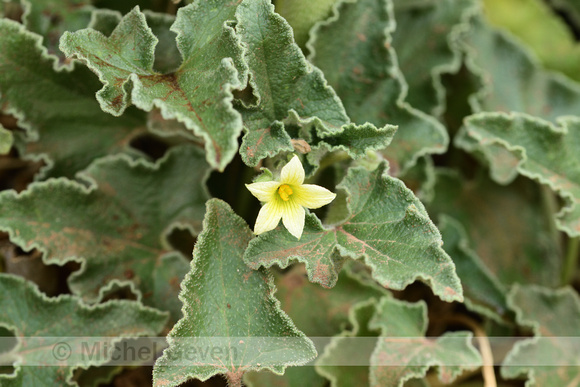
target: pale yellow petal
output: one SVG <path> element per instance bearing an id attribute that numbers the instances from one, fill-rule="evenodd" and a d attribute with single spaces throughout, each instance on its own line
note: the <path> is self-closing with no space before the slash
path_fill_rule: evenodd
<path id="1" fill-rule="evenodd" d="M 284 203 L 283 202 L 282 220 L 284 225 L 290 233 L 298 239 L 300 239 L 303 232 L 305 219 L 305 211 L 303 207 L 299 205 L 294 201 L 289 201 Z"/>
<path id="2" fill-rule="evenodd" d="M 257 198 L 262 202 L 269 202 L 275 198 L 277 188 L 279 187 L 280 183 L 275 181 L 269 181 L 267 182 L 259 182 L 250 184 L 246 184 L 246 188 Z"/>
<path id="3" fill-rule="evenodd" d="M 255 234 L 258 235 L 276 228 L 283 214 L 282 207 L 277 200 L 271 200 L 264 205 L 260 210 L 255 224 L 254 231 Z"/>
<path id="4" fill-rule="evenodd" d="M 296 186 L 300 185 L 304 182 L 305 174 L 304 170 L 299 158 L 295 155 L 281 170 L 280 183 L 285 184 Z"/>
<path id="5" fill-rule="evenodd" d="M 302 206 L 313 209 L 321 207 L 333 201 L 336 196 L 336 194 L 332 192 L 321 186 L 308 184 L 305 184 L 298 187 L 295 187 L 293 196 L 296 203 Z"/>

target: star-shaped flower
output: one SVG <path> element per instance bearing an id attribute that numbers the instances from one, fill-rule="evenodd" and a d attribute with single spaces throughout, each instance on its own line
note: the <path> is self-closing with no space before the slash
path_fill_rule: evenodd
<path id="1" fill-rule="evenodd" d="M 246 185 L 250 192 L 261 201 L 265 203 L 259 212 L 253 232 L 257 235 L 276 228 L 281 218 L 287 230 L 299 240 L 303 232 L 305 217 L 304 207 L 314 209 L 330 203 L 337 196 L 325 188 L 310 184 L 304 184 L 305 173 L 299 158 L 295 156 L 282 168 L 279 181 L 258 182 Z"/>

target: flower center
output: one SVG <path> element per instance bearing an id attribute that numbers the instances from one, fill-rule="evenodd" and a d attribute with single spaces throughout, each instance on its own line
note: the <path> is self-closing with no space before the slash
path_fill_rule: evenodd
<path id="1" fill-rule="evenodd" d="M 289 185 L 285 184 L 282 184 L 278 189 L 278 193 L 282 200 L 287 201 L 289 200 L 289 196 L 293 194 L 293 192 Z"/>

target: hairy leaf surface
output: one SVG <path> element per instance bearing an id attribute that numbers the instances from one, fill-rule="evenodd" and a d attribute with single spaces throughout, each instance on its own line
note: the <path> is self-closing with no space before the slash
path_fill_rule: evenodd
<path id="1" fill-rule="evenodd" d="M 326 289 L 308 281 L 304 269 L 300 266 L 293 269 L 283 275 L 276 276 L 277 296 L 284 310 L 300 330 L 310 337 L 329 337 L 339 334 L 344 325 L 349 322 L 349 315 L 351 308 L 372 298 L 376 299 L 388 295 L 387 291 L 361 275 L 352 273 L 348 267 L 341 272 L 336 286 L 331 289 Z M 269 372 L 250 373 L 245 376 L 244 380 L 253 386 L 279 385 L 300 387 L 305 386 L 326 386 L 327 380 L 317 374 L 313 367 L 289 367 L 282 377 Z"/>
<path id="2" fill-rule="evenodd" d="M 440 115 L 445 109 L 445 102 L 446 92 L 441 80 L 442 74 L 458 72 L 461 62 L 461 55 L 458 49 L 450 41 L 454 40 L 461 31 L 468 27 L 469 17 L 477 8 L 477 2 L 472 0 L 436 0 L 417 2 L 410 2 L 406 0 L 393 0 L 396 28 L 392 33 L 392 45 L 396 53 L 399 65 L 408 86 L 408 94 L 405 99 L 410 105 L 429 114 Z"/>
<path id="3" fill-rule="evenodd" d="M 91 0 L 22 0 L 24 11 L 23 18 L 23 23 L 29 31 L 36 33 L 43 37 L 43 44 L 47 49 L 50 54 L 63 57 L 63 53 L 58 49 L 60 36 L 66 31 L 75 31 L 87 27 L 91 19 L 91 13 L 95 9 L 91 4 Z"/>
<path id="4" fill-rule="evenodd" d="M 504 317 L 513 319 L 507 304 L 506 296 L 507 290 L 483 263 L 476 253 L 469 245 L 469 239 L 463 226 L 456 220 L 443 214 L 440 218 L 439 228 L 441 231 L 445 250 L 453 260 L 459 277 L 464 287 L 465 303 L 468 309 L 494 319 L 501 323 Z"/>
<path id="5" fill-rule="evenodd" d="M 546 121 L 521 114 L 481 113 L 469 117 L 465 122 L 463 137 L 469 140 L 458 143 L 465 149 L 482 153 L 490 165 L 492 178 L 501 183 L 509 183 L 519 174 L 528 177 L 548 186 L 564 199 L 567 205 L 556 215 L 557 227 L 571 236 L 580 236 L 580 117 L 563 117 L 558 120 L 558 126 Z"/>
<path id="6" fill-rule="evenodd" d="M 430 366 L 439 365 L 439 379 L 444 383 L 450 383 L 464 370 L 476 368 L 481 364 L 481 357 L 471 343 L 471 334 L 467 332 L 459 332 L 447 333 L 435 340 L 424 337 L 427 327 L 427 309 L 424 301 L 413 304 L 383 296 L 378 303 L 374 300 L 358 304 L 352 309 L 350 317 L 353 331 L 345 331 L 338 336 L 334 337 L 316 363 L 317 370 L 330 379 L 332 387 L 355 385 L 361 383 L 372 386 L 386 386 L 401 387 L 411 379 L 424 377 Z M 351 340 L 357 337 L 361 339 Z"/>
<path id="7" fill-rule="evenodd" d="M 435 294 L 447 301 L 462 300 L 462 290 L 451 260 L 441 247 L 442 242 L 439 232 L 428 217 L 423 205 L 401 181 L 386 175 L 384 163 L 372 173 L 362 168 L 350 168 L 346 177 L 338 187 L 346 190 L 349 214 L 348 218 L 340 224 L 325 229 L 315 215 L 308 213 L 302 238 L 298 241 L 281 226 L 260 236 L 251 242 L 244 258 L 251 267 L 279 265 L 286 268 L 293 259 L 306 263 L 309 280 L 330 288 L 335 285 L 343 256 L 355 259 L 361 257 L 372 270 L 373 277 L 383 286 L 394 289 L 402 289 L 415 280 L 420 278 L 431 286 Z"/>
<path id="8" fill-rule="evenodd" d="M 580 324 L 580 299 L 577 293 L 571 288 L 566 288 L 554 290 L 532 285 L 528 286 L 515 285 L 510 292 L 508 300 L 517 313 L 517 321 L 524 326 L 531 326 L 534 332 L 534 338 L 518 342 L 507 355 L 501 369 L 501 373 L 504 378 L 515 378 L 526 375 L 528 379 L 526 387 L 541 386 L 574 386 L 580 378 L 580 372 L 577 366 L 580 355 L 580 348 L 577 344 Z"/>
<path id="9" fill-rule="evenodd" d="M 369 323 L 369 329 L 380 329 L 380 337 L 371 358 L 370 386 L 402 386 L 405 381 L 413 378 L 424 377 L 430 366 L 438 365 L 438 374 L 441 381 L 446 384 L 450 383 L 465 370 L 475 369 L 481 365 L 482 361 L 481 356 L 471 343 L 472 332 L 448 332 L 434 340 L 424 338 L 427 328 L 427 308 L 424 302 L 413 303 L 387 298 L 382 298 L 378 306 L 377 311 Z M 388 366 L 391 364 L 402 364 L 395 366 Z"/>
<path id="10" fill-rule="evenodd" d="M 349 314 L 349 319 L 352 329 L 344 331 L 332 338 L 330 343 L 316 361 L 316 368 L 317 372 L 329 379 L 331 387 L 347 387 L 357 385 L 370 386 L 370 369 L 369 362 L 378 340 L 373 338 L 379 336 L 379 331 L 369 329 L 369 323 L 377 311 L 377 300 L 371 299 L 354 305 Z M 364 364 L 366 359 L 367 364 L 355 366 L 340 366 L 340 364 L 352 364 L 352 362 Z M 350 340 L 358 337 L 365 338 L 363 343 Z"/>
<path id="11" fill-rule="evenodd" d="M 145 131 L 145 118 L 142 113 L 131 109 L 122 117 L 116 118 L 102 111 L 94 97 L 94 93 L 98 88 L 98 83 L 87 69 L 78 66 L 71 70 L 63 69 L 55 70 L 56 58 L 50 57 L 42 46 L 40 37 L 25 30 L 22 25 L 6 19 L 0 19 L 0 103 L 5 111 L 19 118 L 19 125 L 27 130 L 25 143 L 20 150 L 26 157 L 41 158 L 48 164 L 39 177 L 45 176 L 52 177 L 60 176 L 73 177 L 76 172 L 87 167 L 94 159 L 124 150 L 135 135 Z"/>
<path id="12" fill-rule="evenodd" d="M 560 278 L 561 262 L 560 234 L 547 215 L 551 210 L 548 199 L 537 184 L 525 179 L 519 179 L 508 186 L 499 186 L 485 176 L 466 182 L 460 175 L 448 170 L 439 170 L 436 176 L 435 194 L 432 201 L 426 205 L 431 216 L 449 215 L 461 223 L 469 236 L 472 248 L 488 269 L 505 285 L 516 283 L 535 283 L 547 286 L 557 286 Z M 462 281 L 466 288 L 470 286 L 471 281 Z"/>
<path id="13" fill-rule="evenodd" d="M 154 370 L 154 386 L 176 386 L 194 377 L 203 381 L 216 374 L 227 374 L 241 377 L 248 370 L 269 369 L 279 374 L 283 373 L 286 366 L 304 364 L 316 356 L 316 352 L 311 341 L 298 331 L 288 316 L 281 310 L 279 301 L 274 296 L 275 289 L 272 276 L 264 269 L 254 271 L 246 266 L 241 257 L 253 233 L 243 220 L 235 214 L 227 204 L 217 199 L 208 201 L 203 230 L 195 247 L 190 271 L 183 282 L 180 298 L 184 305 L 183 310 L 184 316 L 175 326 L 168 336 L 169 347 L 156 363 Z M 212 358 L 177 362 L 173 359 L 183 360 L 179 355 L 195 349 L 196 342 L 207 345 L 213 342 L 226 348 L 225 353 Z"/>
<path id="14" fill-rule="evenodd" d="M 471 20 L 470 27 L 457 42 L 466 54 L 466 67 L 480 78 L 482 85 L 481 90 L 470 97 L 469 101 L 474 111 L 495 111 L 508 112 L 513 111 L 526 113 L 552 121 L 563 115 L 568 115 L 580 111 L 580 85 L 562 76 L 543 70 L 532 55 L 511 37 L 500 31 L 493 29 L 480 17 L 476 17 Z"/>
<path id="15" fill-rule="evenodd" d="M 103 365 L 107 360 L 106 356 L 85 357 L 80 349 L 89 337 L 99 337 L 99 344 L 112 346 L 123 338 L 133 338 L 146 335 L 153 336 L 162 330 L 168 316 L 152 308 L 144 307 L 141 303 L 122 300 L 116 300 L 93 306 L 84 305 L 76 296 L 64 295 L 54 298 L 46 297 L 36 286 L 20 277 L 0 273 L 0 311 L 0 325 L 14 333 L 18 343 L 7 355 L 12 356 L 16 361 L 15 367 L 16 373 L 11 375 L 0 374 L 0 385 L 7 387 L 78 385 L 72 381 L 74 368 Z M 66 355 L 63 345 L 68 345 L 70 355 L 58 365 L 52 365 L 58 361 L 57 355 Z M 36 366 L 46 362 L 53 366 Z M 24 340 L 18 338 L 30 338 Z"/>
<path id="16" fill-rule="evenodd" d="M 206 141 L 207 159 L 210 165 L 223 170 L 237 151 L 237 138 L 242 129 L 241 116 L 232 107 L 232 90 L 242 88 L 246 81 L 247 70 L 242 58 L 243 51 L 229 22 L 233 17 L 236 8 L 235 4 L 221 0 L 199 1 L 180 9 L 171 30 L 177 33 L 177 46 L 183 58 L 181 65 L 174 73 L 162 74 L 153 70 L 154 50 L 158 40 L 147 24 L 143 13 L 136 8 L 125 16 L 109 38 L 92 29 L 63 34 L 60 48 L 69 56 L 81 58 L 99 77 L 105 86 L 96 94 L 103 110 L 119 116 L 131 102 L 141 109 L 149 111 L 156 107 L 160 107 L 164 117 L 168 119 L 176 118 Z"/>
<path id="17" fill-rule="evenodd" d="M 444 127 L 433 118 L 414 109 L 404 102 L 406 91 L 406 85 L 397 63 L 396 54 L 390 46 L 395 25 L 392 4 L 389 0 L 362 0 L 357 2 L 343 1 L 337 6 L 333 17 L 315 26 L 309 44 L 311 51 L 310 60 L 323 71 L 326 78 L 341 99 L 350 118 L 355 122 L 370 122 L 380 127 L 386 124 L 398 125 L 399 129 L 390 147 L 384 153 L 396 170 L 405 169 L 413 165 L 418 157 L 424 154 L 445 152 L 448 141 L 448 137 Z"/>
<path id="18" fill-rule="evenodd" d="M 182 58 L 178 48 L 176 40 L 177 36 L 175 32 L 171 30 L 171 26 L 175 23 L 175 16 L 163 13 L 153 12 L 145 9 L 144 13 L 147 25 L 158 40 L 155 50 L 153 69 L 162 73 L 169 73 L 178 69 L 181 64 Z M 123 18 L 121 13 L 105 9 L 96 9 L 91 16 L 91 22 L 88 27 L 98 31 L 106 36 L 110 36 Z"/>
<path id="19" fill-rule="evenodd" d="M 32 185 L 19 195 L 12 191 L 0 192 L 0 228 L 9 232 L 11 240 L 27 251 L 37 247 L 44 253 L 44 263 L 64 264 L 69 261 L 79 261 L 83 266 L 69 278 L 69 286 L 73 292 L 92 302 L 96 301 L 107 291 L 103 286 L 111 287 L 115 284 L 130 284 L 146 304 L 171 311 L 173 320 L 179 318 L 180 303 L 177 299 L 179 284 L 187 271 L 187 260 L 169 245 L 165 238 L 174 226 L 188 227 L 192 232 L 199 232 L 208 195 L 199 182 L 205 180 L 208 167 L 201 152 L 193 147 L 182 147 L 173 150 L 155 165 L 132 161 L 125 157 L 113 157 L 93 164 L 83 176 L 92 182 L 90 188 L 62 178 Z"/>
<path id="20" fill-rule="evenodd" d="M 313 147 L 319 146 L 323 143 L 335 148 L 349 151 L 353 157 L 360 157 L 368 150 L 385 148 L 390 143 L 396 128 L 383 122 L 380 129 L 368 123 L 359 127 L 351 123 L 340 100 L 326 81 L 321 71 L 310 64 L 294 41 L 291 28 L 285 20 L 273 11 L 273 6 L 265 0 L 242 1 L 236 13 L 238 23 L 236 30 L 246 47 L 245 57 L 250 69 L 250 82 L 252 89 L 258 100 L 257 106 L 242 107 L 245 128 L 245 132 L 240 152 L 245 163 L 253 167 L 263 158 L 275 155 L 282 151 L 293 151 L 291 138 L 304 138 Z"/>

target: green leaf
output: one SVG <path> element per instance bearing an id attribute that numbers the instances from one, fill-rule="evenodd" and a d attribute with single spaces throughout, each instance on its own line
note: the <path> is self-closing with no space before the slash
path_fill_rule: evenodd
<path id="1" fill-rule="evenodd" d="M 521 114 L 481 113 L 465 119 L 465 126 L 456 144 L 469 151 L 481 152 L 490 165 L 492 178 L 503 185 L 510 182 L 519 174 L 528 177 L 548 186 L 564 199 L 566 204 L 556 216 L 557 227 L 571 236 L 580 236 L 580 167 L 580 117 L 563 117 L 558 120 L 558 127 L 547 121 Z"/>
<path id="2" fill-rule="evenodd" d="M 232 107 L 232 90 L 244 87 L 248 72 L 242 58 L 242 49 L 229 22 L 234 17 L 235 5 L 223 0 L 200 1 L 180 9 L 171 30 L 177 33 L 177 46 L 183 58 L 181 66 L 174 73 L 162 74 L 153 70 L 155 46 L 158 40 L 146 23 L 145 17 L 137 7 L 124 17 L 109 38 L 97 31 L 89 29 L 63 35 L 60 48 L 69 56 L 81 58 L 99 77 L 105 86 L 96 94 L 103 110 L 115 115 L 121 115 L 130 102 L 147 111 L 160 107 L 165 119 L 177 119 L 206 141 L 207 160 L 211 166 L 223 170 L 233 157 L 237 149 L 237 138 L 242 129 L 241 116 Z"/>
<path id="3" fill-rule="evenodd" d="M 558 286 L 561 270 L 561 252 L 560 243 L 561 235 L 556 229 L 550 218 L 551 209 L 546 195 L 537 184 L 525 179 L 519 179 L 508 186 L 499 186 L 485 176 L 472 180 L 467 180 L 453 171 L 442 169 L 437 172 L 434 199 L 427 206 L 429 213 L 436 218 L 442 214 L 453 217 L 463 225 L 469 237 L 470 246 L 488 269 L 505 285 L 516 283 L 534 283 L 552 286 Z M 472 281 L 464 279 L 460 274 L 466 292 Z"/>
<path id="4" fill-rule="evenodd" d="M 92 12 L 91 16 L 91 20 L 88 26 L 88 28 L 96 30 L 100 32 L 106 36 L 110 36 L 113 32 L 122 19 L 122 14 L 116 11 L 108 9 L 97 9 Z"/>
<path id="5" fill-rule="evenodd" d="M 82 355 L 82 351 L 76 351 L 88 337 L 99 337 L 102 344 L 112 346 L 123 338 L 131 338 L 156 334 L 163 329 L 167 316 L 154 309 L 144 307 L 140 303 L 122 300 L 117 300 L 93 306 L 84 305 L 78 298 L 66 294 L 55 298 L 49 298 L 39 291 L 37 287 L 19 277 L 0 273 L 0 308 L 3 312 L 0 316 L 0 324 L 13 332 L 19 343 L 9 354 L 18 360 L 15 375 L 0 374 L 0 383 L 4 386 L 36 386 L 77 385 L 72 380 L 74 368 L 103 365 L 108 359 L 104 355 L 102 359 L 97 356 L 91 359 Z M 57 363 L 53 349 L 61 340 L 72 349 L 70 358 L 56 366 L 33 366 L 40 363 Z M 20 366 L 19 363 L 32 364 L 32 366 Z"/>
<path id="6" fill-rule="evenodd" d="M 534 57 L 523 47 L 506 34 L 491 28 L 480 17 L 476 17 L 471 20 L 470 26 L 457 42 L 466 55 L 465 63 L 468 69 L 479 77 L 482 84 L 481 90 L 469 98 L 470 104 L 475 112 L 483 111 L 522 112 L 548 120 L 555 121 L 559 116 L 568 115 L 580 111 L 580 86 L 567 78 L 554 73 L 542 70 Z"/>
<path id="7" fill-rule="evenodd" d="M 90 72 L 84 68 L 62 69 L 55 71 L 56 58 L 48 56 L 45 49 L 41 47 L 41 37 L 26 31 L 22 25 L 3 18 L 0 22 L 0 71 L 0 103 L 4 111 L 19 118 L 19 126 L 27 130 L 25 144 L 20 147 L 20 152 L 27 158 L 43 158 L 47 165 L 37 178 L 61 176 L 73 177 L 75 173 L 87 167 L 94 159 L 126 149 L 129 142 L 136 135 L 145 131 L 145 116 L 138 111 L 130 110 L 122 118 L 115 118 L 101 110 L 94 97 L 94 93 L 98 88 L 98 83 Z"/>
<path id="8" fill-rule="evenodd" d="M 529 379 L 526 383 L 526 387 L 539 386 L 574 386 L 580 377 L 580 373 L 577 365 L 580 354 L 576 342 L 579 335 L 580 319 L 580 300 L 577 293 L 571 288 L 566 288 L 555 290 L 534 286 L 525 286 L 515 285 L 509 294 L 508 301 L 517 313 L 517 321 L 522 325 L 531 326 L 534 332 L 534 338 L 517 342 L 507 355 L 501 368 L 502 377 L 510 379 L 525 375 Z M 568 337 L 574 339 L 570 344 Z"/>
<path id="9" fill-rule="evenodd" d="M 316 352 L 311 341 L 298 331 L 288 316 L 281 310 L 279 301 L 273 296 L 275 289 L 271 275 L 264 268 L 257 271 L 249 269 L 242 260 L 243 253 L 252 236 L 252 232 L 242 219 L 234 213 L 226 203 L 216 199 L 208 201 L 203 231 L 200 235 L 194 250 L 190 271 L 183 282 L 180 298 L 184 304 L 183 310 L 184 316 L 175 326 L 168 336 L 169 347 L 155 364 L 154 373 L 154 386 L 175 386 L 193 378 L 204 380 L 218 374 L 225 374 L 239 379 L 248 370 L 270 369 L 280 375 L 288 365 L 304 364 L 316 356 Z M 193 338 L 198 338 L 200 343 L 216 343 L 230 350 L 221 357 L 178 364 L 173 361 L 176 355 L 190 351 L 194 346 Z"/>
<path id="10" fill-rule="evenodd" d="M 434 188 L 436 181 L 436 172 L 433 159 L 427 155 L 417 160 L 418 161 L 414 166 L 405 171 L 403 175 L 398 177 L 403 181 L 407 187 L 411 189 L 422 202 L 429 202 L 432 200 L 434 193 Z"/>
<path id="11" fill-rule="evenodd" d="M 256 166 L 261 159 L 278 154 L 283 151 L 293 151 L 291 138 L 302 138 L 307 140 L 313 149 L 329 145 L 331 149 L 340 149 L 349 151 L 353 157 L 359 157 L 365 154 L 366 150 L 382 149 L 390 143 L 396 128 L 385 124 L 379 129 L 368 123 L 361 126 L 352 125 L 341 102 L 324 78 L 322 72 L 309 63 L 293 40 L 292 29 L 284 19 L 273 11 L 273 6 L 266 0 L 246 0 L 239 5 L 236 15 L 238 22 L 236 30 L 247 49 L 244 58 L 249 65 L 252 90 L 258 98 L 258 105 L 254 107 L 240 107 L 244 118 L 245 133 L 240 150 L 242 158 L 247 165 Z"/>
<path id="12" fill-rule="evenodd" d="M 151 31 L 158 41 L 155 47 L 154 61 L 153 68 L 157 71 L 163 73 L 168 73 L 177 70 L 181 64 L 182 58 L 176 43 L 177 34 L 171 30 L 171 26 L 175 23 L 175 16 L 164 13 L 156 13 L 146 9 L 143 13 L 145 16 L 146 22 Z M 91 22 L 87 28 L 96 30 L 109 37 L 122 20 L 122 14 L 118 12 L 107 9 L 96 9 L 91 16 Z"/>
<path id="13" fill-rule="evenodd" d="M 60 36 L 66 31 L 75 31 L 87 27 L 91 18 L 91 13 L 94 9 L 90 0 L 21 0 L 24 9 L 24 13 L 22 17 L 23 23 L 29 31 L 36 33 L 43 37 L 43 45 L 48 49 L 48 53 L 56 56 L 63 57 L 63 55 L 58 48 Z"/>
<path id="14" fill-rule="evenodd" d="M 392 33 L 392 45 L 397 55 L 399 66 L 404 75 L 408 88 L 406 100 L 410 105 L 427 113 L 438 116 L 442 114 L 445 109 L 445 102 L 446 92 L 441 79 L 442 75 L 446 73 L 455 73 L 459 70 L 462 61 L 461 54 L 454 44 L 449 43 L 463 30 L 468 27 L 469 17 L 478 7 L 478 2 L 473 0 L 456 1 L 452 0 L 431 0 L 419 2 L 409 2 L 409 0 L 394 0 L 394 12 L 396 23 L 396 28 Z"/>
<path id="15" fill-rule="evenodd" d="M 0 126 L 0 155 L 2 155 L 7 154 L 10 150 L 13 144 L 13 140 L 14 140 L 12 132 L 6 129 L 1 125 Z"/>
<path id="16" fill-rule="evenodd" d="M 308 45 L 311 50 L 310 60 L 323 71 L 326 78 L 343 102 L 347 113 L 354 122 L 370 122 L 379 127 L 388 124 L 398 125 L 399 129 L 391 145 L 384 153 L 395 170 L 408 168 L 414 164 L 417 158 L 424 154 L 445 152 L 448 142 L 448 137 L 444 127 L 433 118 L 411 107 L 404 100 L 406 92 L 406 85 L 397 63 L 396 54 L 390 46 L 395 25 L 392 4 L 389 0 L 361 0 L 356 2 L 344 0 L 336 5 L 334 14 L 330 19 L 315 26 Z"/>
<path id="17" fill-rule="evenodd" d="M 43 252 L 43 259 L 46 264 L 63 264 L 73 260 L 82 263 L 81 270 L 69 277 L 69 285 L 72 291 L 90 302 L 96 301 L 115 285 L 129 284 L 145 304 L 171 311 L 173 320 L 179 318 L 181 305 L 176 298 L 181 280 L 187 271 L 187 259 L 169 245 L 165 237 L 175 227 L 188 228 L 193 232 L 199 232 L 205 204 L 208 195 L 202 186 L 209 170 L 200 150 L 191 146 L 173 149 L 155 165 L 139 161 L 135 162 L 124 156 L 113 157 L 94 163 L 82 176 L 91 182 L 90 188 L 63 178 L 35 184 L 19 195 L 12 191 L 0 192 L 0 229 L 10 232 L 11 240 L 26 251 L 37 248 Z"/>
<path id="18" fill-rule="evenodd" d="M 175 23 L 175 16 L 164 13 L 157 13 L 146 10 L 144 12 L 147 24 L 155 36 L 159 41 L 155 48 L 155 58 L 153 68 L 157 71 L 163 73 L 168 73 L 176 71 L 181 66 L 181 57 L 179 49 L 177 45 L 177 38 L 176 31 L 171 30 L 171 26 Z"/>
<path id="19" fill-rule="evenodd" d="M 401 387 L 406 380 L 425 377 L 430 366 L 438 366 L 438 377 L 445 384 L 449 384 L 464 371 L 475 369 L 481 366 L 482 362 L 481 356 L 471 343 L 472 336 L 471 332 L 448 332 L 434 340 L 424 338 L 427 328 L 427 307 L 423 301 L 416 303 L 409 303 L 390 298 L 382 298 L 377 308 L 377 312 L 368 324 L 370 329 L 380 330 L 381 334 L 376 347 L 371 357 L 370 386 L 397 386 Z"/>
<path id="20" fill-rule="evenodd" d="M 155 61 L 153 67 L 157 70 L 163 72 L 169 72 L 173 71 L 179 67 L 181 63 L 181 56 L 176 44 L 176 33 L 170 30 L 171 25 L 175 23 L 175 17 L 172 15 L 157 13 L 146 10 L 144 12 L 147 23 L 153 33 L 158 38 L 159 42 L 155 48 Z M 164 119 L 160 108 L 154 108 L 147 114 L 147 129 L 156 135 L 169 138 L 180 137 L 195 141 L 203 148 L 205 142 L 202 138 L 197 136 L 183 123 L 175 119 Z M 120 13 L 108 10 L 99 9 L 93 12 L 91 23 L 88 27 L 99 31 L 107 36 L 111 35 L 114 30 L 121 21 L 123 16 Z"/>
<path id="21" fill-rule="evenodd" d="M 348 321 L 350 310 L 357 304 L 373 298 L 378 299 L 389 294 L 386 290 L 361 274 L 354 274 L 348 266 L 341 272 L 336 286 L 331 289 L 325 289 L 308 281 L 303 266 L 297 266 L 290 271 L 276 277 L 277 297 L 280 301 L 283 309 L 289 316 L 298 328 L 310 337 L 329 337 L 338 334 Z M 327 381 L 315 372 L 313 367 L 289 367 L 282 377 L 269 372 L 249 373 L 245 375 L 244 381 L 251 385 L 258 386 L 264 386 L 279 385 L 300 387 L 305 386 L 325 386 Z M 313 302 L 317 304 L 313 309 Z"/>
<path id="22" fill-rule="evenodd" d="M 285 18 L 292 27 L 294 38 L 296 42 L 300 47 L 304 47 L 309 37 L 309 32 L 315 23 L 326 18 L 329 14 L 333 5 L 338 1 L 336 0 L 320 0 L 316 1 L 302 0 L 274 0 L 276 12 Z"/>
<path id="23" fill-rule="evenodd" d="M 339 333 L 342 327 L 347 323 L 350 309 L 359 302 L 390 295 L 388 291 L 378 285 L 371 279 L 361 274 L 355 274 L 349 264 L 341 273 L 336 286 L 331 289 L 327 289 L 314 284 L 307 280 L 304 269 L 301 265 L 276 278 L 277 296 L 281 303 L 282 307 L 299 329 L 309 336 L 316 337 L 332 336 Z M 316 299 L 316 308 L 312 308 L 312 301 Z"/>
<path id="24" fill-rule="evenodd" d="M 541 63 L 548 69 L 560 71 L 576 81 L 580 81 L 580 72 L 577 67 L 580 60 L 580 44 L 577 43 L 572 31 L 566 24 L 562 17 L 553 12 L 548 4 L 539 0 L 484 0 L 485 15 L 492 25 L 506 29 L 524 42 L 538 57 Z M 512 17 L 515 13 L 519 17 Z"/>
<path id="25" fill-rule="evenodd" d="M 382 285 L 389 288 L 401 290 L 418 278 L 426 282 L 440 298 L 446 301 L 463 300 L 462 291 L 453 263 L 441 247 L 442 242 L 439 232 L 428 217 L 423 205 L 401 181 L 386 175 L 386 167 L 384 163 L 372 173 L 362 168 L 350 168 L 346 177 L 337 188 L 343 188 L 348 195 L 349 217 L 340 224 L 326 229 L 314 215 L 307 214 L 303 235 L 298 241 L 281 226 L 252 240 L 244 257 L 246 263 L 252 267 L 279 265 L 286 268 L 293 259 L 306 263 L 309 280 L 327 287 L 335 286 L 343 257 L 355 259 L 361 257 L 372 270 L 372 276 Z"/>
<path id="26" fill-rule="evenodd" d="M 353 366 L 340 366 L 343 364 L 352 364 L 354 359 L 355 362 L 364 364 L 364 360 L 372 358 L 371 357 L 378 340 L 371 337 L 377 337 L 379 332 L 368 328 L 369 323 L 377 311 L 377 306 L 378 302 L 374 299 L 363 301 L 353 306 L 349 312 L 349 321 L 352 326 L 352 330 L 345 330 L 340 335 L 333 337 L 329 345 L 326 346 L 323 353 L 318 358 L 315 365 L 317 372 L 329 379 L 331 387 L 368 386 L 370 382 L 369 378 L 370 372 L 369 360 L 365 365 Z M 355 341 L 351 338 L 365 337 L 364 341 Z"/>
<path id="27" fill-rule="evenodd" d="M 160 110 L 161 109 L 154 109 L 148 113 L 147 126 L 148 130 L 153 134 L 160 137 L 165 138 L 170 142 L 174 141 L 181 144 L 185 139 L 196 144 L 200 148 L 204 148 L 204 142 L 203 138 L 197 136 L 192 132 L 182 123 L 173 119 L 172 120 L 164 119 Z"/>
<path id="28" fill-rule="evenodd" d="M 467 234 L 460 222 L 446 215 L 441 215 L 439 225 L 444 243 L 443 246 L 446 252 L 451 256 L 456 267 L 457 273 L 464 287 L 465 303 L 466 307 L 472 311 L 493 319 L 501 324 L 505 318 L 513 321 L 513 316 L 507 304 L 506 296 L 507 290 L 483 263 L 476 253 L 470 246 Z"/>
<path id="29" fill-rule="evenodd" d="M 343 126 L 341 128 L 330 133 L 319 131 L 313 136 L 315 145 L 313 149 L 318 150 L 322 149 L 346 151 L 350 157 L 359 158 L 367 155 L 369 151 L 379 150 L 388 147 L 392 140 L 397 130 L 397 126 L 386 125 L 380 129 L 369 123 L 361 125 L 356 125 L 351 123 Z"/>
<path id="30" fill-rule="evenodd" d="M 439 379 L 444 383 L 450 383 L 464 370 L 477 368 L 482 362 L 481 357 L 471 343 L 471 333 L 465 332 L 447 333 L 435 340 L 431 340 L 424 337 L 427 327 L 427 309 L 423 301 L 413 304 L 383 296 L 378 303 L 372 300 L 356 305 L 351 311 L 350 320 L 353 327 L 353 331 L 345 331 L 333 339 L 316 362 L 317 371 L 329 378 L 333 387 L 357 385 L 384 386 L 402 386 L 411 379 L 424 377 L 429 367 L 439 365 Z"/>

